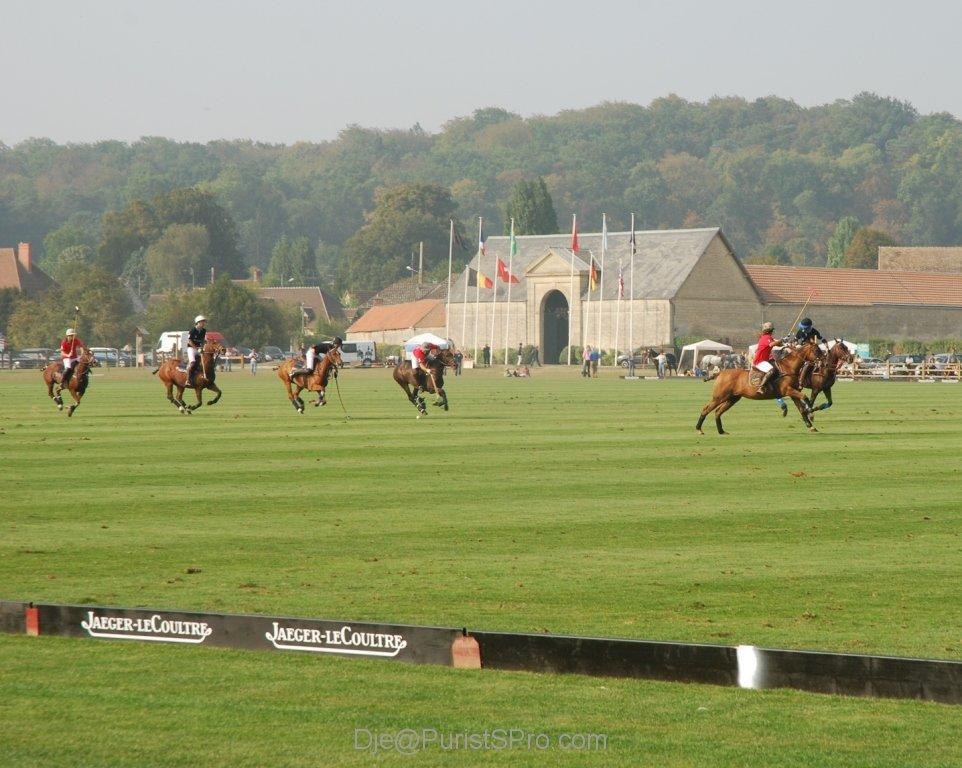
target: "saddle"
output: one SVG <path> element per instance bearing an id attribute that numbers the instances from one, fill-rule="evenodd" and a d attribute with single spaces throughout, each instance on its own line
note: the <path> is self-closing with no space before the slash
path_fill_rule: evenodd
<path id="1" fill-rule="evenodd" d="M 756 388 L 760 386 L 765 374 L 765 373 L 755 368 L 751 368 L 749 371 L 748 381 L 750 386 Z M 775 382 L 782 375 L 780 370 L 776 366 L 774 376 L 770 379 L 769 384 Z"/>

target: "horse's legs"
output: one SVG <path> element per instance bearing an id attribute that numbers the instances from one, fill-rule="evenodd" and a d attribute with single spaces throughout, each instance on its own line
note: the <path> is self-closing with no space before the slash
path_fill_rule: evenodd
<path id="1" fill-rule="evenodd" d="M 292 404 L 299 414 L 304 414 L 304 403 L 300 396 L 300 392 L 304 388 L 295 382 L 292 386 L 295 388 L 291 388 L 291 400 Z M 293 389 L 296 388 L 296 391 Z"/>
<path id="2" fill-rule="evenodd" d="M 324 388 L 318 389 L 318 395 L 317 399 L 314 403 L 314 407 L 318 407 L 322 405 L 326 405 L 326 393 Z"/>
<path id="3" fill-rule="evenodd" d="M 216 396 L 212 399 L 206 403 L 210 406 L 216 404 L 222 396 L 222 391 L 218 388 L 214 382 L 210 382 L 207 387 L 209 389 L 216 392 Z"/>
<path id="4" fill-rule="evenodd" d="M 181 386 L 178 384 L 176 385 L 177 393 L 175 400 L 178 408 L 182 413 L 188 414 L 192 413 L 183 398 L 186 386 Z"/>
<path id="5" fill-rule="evenodd" d="M 719 434 L 723 435 L 727 434 L 723 428 L 721 417 L 723 413 L 729 409 L 741 399 L 741 396 L 737 395 L 731 395 L 729 398 L 720 404 L 715 411 L 715 416 L 716 426 Z"/>
<path id="6" fill-rule="evenodd" d="M 814 409 L 814 411 L 823 411 L 833 406 L 833 402 L 831 394 L 831 387 L 829 387 L 824 390 L 825 397 L 827 402 Z"/>
<path id="7" fill-rule="evenodd" d="M 708 414 L 710 413 L 718 407 L 722 401 L 714 398 L 701 410 L 699 419 L 696 424 L 696 430 L 701 434 L 703 434 L 702 426 Z"/>
<path id="8" fill-rule="evenodd" d="M 173 380 L 168 380 L 166 386 L 166 395 L 169 402 L 180 411 L 183 412 L 183 407 L 176 397 L 174 397 L 173 390 L 174 384 Z"/>
<path id="9" fill-rule="evenodd" d="M 196 404 L 188 407 L 190 411 L 194 411 L 200 408 L 203 404 L 203 398 L 202 393 L 203 387 L 195 385 L 193 388 L 196 398 Z"/>
<path id="10" fill-rule="evenodd" d="M 446 392 L 443 388 L 440 388 L 437 393 L 441 398 L 435 403 L 446 411 L 450 410 L 447 397 Z"/>
<path id="11" fill-rule="evenodd" d="M 807 404 L 802 397 L 795 396 L 790 394 L 791 390 L 788 393 L 798 409 L 804 424 L 811 431 L 815 432 L 817 430 L 812 423 L 810 416 L 811 411 Z"/>
<path id="12" fill-rule="evenodd" d="M 68 417 L 72 416 L 74 411 L 79 407 L 81 397 L 77 393 L 74 389 L 70 389 L 69 391 L 75 402 L 68 406 L 67 415 Z"/>

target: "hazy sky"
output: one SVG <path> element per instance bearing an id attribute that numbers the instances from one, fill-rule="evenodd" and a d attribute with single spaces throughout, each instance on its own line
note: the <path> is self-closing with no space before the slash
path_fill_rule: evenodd
<path id="1" fill-rule="evenodd" d="M 325 0 L 0 0 L 3 57 L 1 141 L 11 145 L 33 135 L 74 142 L 157 135 L 186 140 L 245 138 L 275 142 L 332 139 L 345 125 L 437 129 L 449 118 L 469 114 L 479 106 L 500 106 L 527 115 L 584 107 L 608 100 L 643 103 L 672 92 L 695 101 L 716 95 L 785 96 L 807 106 L 850 97 L 864 89 L 911 101 L 922 112 L 946 111 L 962 116 L 958 35 L 962 24 L 962 4 L 951 0 L 795 2 L 740 0 L 687 1 L 615 0 L 533 2 L 404 0 L 329 2 Z"/>

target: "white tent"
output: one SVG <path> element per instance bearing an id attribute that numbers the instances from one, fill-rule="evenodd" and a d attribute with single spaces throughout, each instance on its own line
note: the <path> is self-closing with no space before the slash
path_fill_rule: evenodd
<path id="1" fill-rule="evenodd" d="M 690 367 L 693 370 L 700 358 L 709 353 L 732 353 L 732 347 L 724 344 L 705 339 L 696 343 L 690 344 L 683 347 L 678 362 L 678 369 L 684 371 L 684 361 L 687 353 L 692 354 L 692 363 Z"/>
<path id="2" fill-rule="evenodd" d="M 449 348 L 454 346 L 452 341 L 440 337 L 431 333 L 427 332 L 416 335 L 404 342 L 404 349 L 407 357 L 409 357 L 413 349 L 426 341 L 436 345 L 443 349 Z"/>

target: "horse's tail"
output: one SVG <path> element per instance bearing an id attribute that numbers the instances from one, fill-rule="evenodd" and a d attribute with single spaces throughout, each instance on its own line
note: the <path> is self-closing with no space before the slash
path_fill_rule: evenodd
<path id="1" fill-rule="evenodd" d="M 156 375 L 160 369 L 160 366 L 159 366 L 151 371 L 152 375 Z"/>

